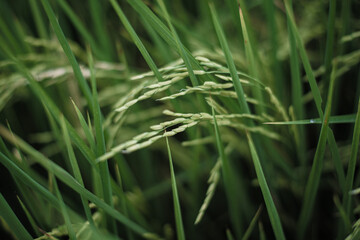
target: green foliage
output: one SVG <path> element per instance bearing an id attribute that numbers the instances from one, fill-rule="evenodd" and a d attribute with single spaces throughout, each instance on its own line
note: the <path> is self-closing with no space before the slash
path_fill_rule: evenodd
<path id="1" fill-rule="evenodd" d="M 32 239 L 31 235 L 29 233 L 19 220 L 11 208 L 6 201 L 2 194 L 0 192 L 0 206 L 2 210 L 1 212 L 1 216 L 9 227 L 15 236 L 20 239 Z"/>
<path id="2" fill-rule="evenodd" d="M 355 1 L 235 1 L 145 0 L 109 1 L 32 0 L 20 2 L 0 1 L 0 166 L 1 182 L 0 207 L 1 239 L 283 239 L 360 239 L 359 202 L 360 176 L 358 168 L 360 124 L 359 21 L 355 13 L 360 4 Z"/>

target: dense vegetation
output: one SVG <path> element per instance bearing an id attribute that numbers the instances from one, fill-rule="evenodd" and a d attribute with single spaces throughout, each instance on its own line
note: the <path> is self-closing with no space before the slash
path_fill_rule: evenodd
<path id="1" fill-rule="evenodd" d="M 198 0 L 139 0 L 117 1 L 18 0 L 0 2 L 0 219 L 1 239 L 253 239 L 360 239 L 359 211 L 360 176 L 357 162 L 360 130 L 360 34 L 359 1 L 342 0 L 294 1 Z"/>

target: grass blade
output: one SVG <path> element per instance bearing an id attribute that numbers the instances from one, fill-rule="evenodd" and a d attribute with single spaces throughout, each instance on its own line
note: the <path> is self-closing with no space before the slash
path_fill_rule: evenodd
<path id="1" fill-rule="evenodd" d="M 310 62 L 307 56 L 303 41 L 302 40 L 296 26 L 294 15 L 292 10 L 290 0 L 284 0 L 289 27 L 297 43 L 297 46 L 303 63 L 304 67 L 314 98 L 315 103 L 321 119 L 323 118 L 323 114 L 321 105 L 322 103 L 321 95 L 315 79 L 313 71 L 311 67 Z"/>
<path id="2" fill-rule="evenodd" d="M 61 126 L 64 139 L 68 153 L 68 155 L 70 162 L 71 168 L 76 180 L 84 187 L 84 183 L 81 174 L 76 158 L 70 139 L 68 132 L 68 130 L 66 126 L 64 118 L 61 118 Z M 87 200 L 85 199 L 81 196 L 81 200 L 84 210 L 86 216 L 88 221 L 90 224 L 94 224 L 93 221 L 90 208 L 89 208 Z"/>
<path id="3" fill-rule="evenodd" d="M 176 182 L 176 178 L 175 176 L 173 164 L 170 147 L 169 144 L 168 139 L 166 136 L 166 141 L 169 159 L 171 178 L 171 183 L 173 196 L 174 208 L 175 217 L 177 233 L 177 239 L 180 240 L 185 240 L 185 235 L 182 218 L 181 211 Z"/>
<path id="4" fill-rule="evenodd" d="M 87 124 L 86 121 L 81 113 L 79 109 L 76 105 L 74 101 L 71 99 L 73 105 L 80 123 L 85 134 L 87 140 L 90 146 L 90 149 L 96 149 L 96 145 L 95 142 L 91 129 L 90 130 L 91 124 Z"/>
<path id="5" fill-rule="evenodd" d="M 346 182 L 345 189 L 343 195 L 343 203 L 345 211 L 347 215 L 350 219 L 352 219 L 351 208 L 351 204 L 350 191 L 352 190 L 354 181 L 355 170 L 356 168 L 357 156 L 359 148 L 360 128 L 360 99 L 359 99 L 357 116 L 356 117 L 352 142 L 350 159 L 348 163 L 347 175 L 346 176 Z"/>
<path id="6" fill-rule="evenodd" d="M 234 240 L 235 239 L 232 234 L 230 230 L 228 228 L 226 231 L 227 240 Z"/>
<path id="7" fill-rule="evenodd" d="M 57 20 L 48 0 L 41 0 L 43 6 L 51 24 L 57 37 L 59 42 L 63 49 L 65 54 L 67 57 L 72 67 L 75 77 L 76 78 L 83 93 L 87 101 L 87 102 L 91 112 L 92 110 L 92 98 L 90 89 L 86 82 L 84 77 L 81 71 L 78 63 L 70 47 L 60 26 Z"/>
<path id="8" fill-rule="evenodd" d="M 262 124 L 277 125 L 301 125 L 318 124 L 322 124 L 322 120 L 319 118 L 315 118 L 317 119 L 309 119 L 292 121 L 276 122 L 266 122 Z M 351 123 L 354 123 L 356 118 L 356 114 L 350 114 L 346 115 L 332 116 L 329 118 L 329 124 Z"/>
<path id="9" fill-rule="evenodd" d="M 18 42 L 6 24 L 3 19 L 0 19 L 0 31 L 2 34 L 2 44 L 4 44 L 7 48 L 9 45 L 9 49 L 11 49 L 13 53 L 17 54 L 20 53 L 21 49 L 19 45 L 16 43 Z M 7 43 L 4 43 L 5 42 Z"/>
<path id="10" fill-rule="evenodd" d="M 345 1 L 341 1 L 341 17 L 340 15 L 341 21 L 340 19 L 342 27 L 343 26 L 341 29 L 339 38 L 341 39 L 343 37 L 349 33 L 350 33 L 350 21 L 352 13 L 351 5 L 351 0 L 343 0 Z M 342 55 L 346 50 L 347 46 L 344 44 L 340 44 L 339 54 Z"/>
<path id="11" fill-rule="evenodd" d="M 270 220 L 275 236 L 277 240 L 283 240 L 286 238 L 285 237 L 281 223 L 277 210 L 272 198 L 271 193 L 269 188 L 264 174 L 262 168 L 257 152 L 250 134 L 247 131 L 247 136 L 251 154 L 256 172 L 257 177 L 267 209 Z"/>
<path id="12" fill-rule="evenodd" d="M 334 165 L 337 175 L 339 183 L 341 190 L 344 190 L 345 188 L 345 176 L 342 162 L 340 158 L 340 155 L 339 150 L 337 146 L 333 132 L 329 126 L 328 131 L 328 136 L 327 138 L 331 153 L 334 163 Z"/>
<path id="13" fill-rule="evenodd" d="M 171 22 L 171 20 L 164 3 L 162 0 L 158 0 L 158 4 L 159 4 L 165 16 L 165 18 L 172 33 L 174 39 L 175 39 L 178 50 L 179 53 L 184 62 L 189 74 L 189 76 L 193 86 L 195 86 L 199 85 L 198 79 L 197 78 L 193 71 L 191 64 L 186 54 L 185 50 L 175 29 Z"/>
<path id="14" fill-rule="evenodd" d="M 101 50 L 104 51 L 104 60 L 110 61 L 113 57 L 113 53 L 111 44 L 111 40 L 107 31 L 106 26 L 107 25 L 105 21 L 106 17 L 104 14 L 106 12 L 108 4 L 107 2 L 102 2 L 95 0 L 90 0 L 89 2 L 90 10 L 93 22 L 93 26 L 95 31 L 95 36 L 97 36 L 99 40 L 99 43 L 101 47 Z"/>
<path id="15" fill-rule="evenodd" d="M 60 124 L 59 120 L 62 113 L 52 99 L 48 96 L 44 90 L 27 69 L 20 62 L 15 59 L 10 55 L 10 58 L 12 58 L 16 65 L 18 69 L 24 76 L 28 81 L 31 89 L 34 93 L 39 99 L 47 108 L 51 113 L 56 121 Z M 79 149 L 83 154 L 91 165 L 94 165 L 94 161 L 95 157 L 94 153 L 89 149 L 79 136 L 76 131 L 66 119 L 66 124 L 69 131 L 70 136 Z"/>
<path id="16" fill-rule="evenodd" d="M 144 18 L 141 18 L 141 21 L 145 29 L 148 33 L 154 43 L 155 46 L 160 55 L 165 63 L 172 62 L 174 59 L 173 52 L 169 51 L 168 47 L 165 43 L 151 26 Z"/>
<path id="17" fill-rule="evenodd" d="M 250 110 L 245 98 L 244 92 L 240 81 L 237 72 L 232 56 L 223 31 L 218 18 L 214 4 L 211 1 L 209 4 L 211 14 L 213 21 L 214 26 L 221 46 L 226 59 L 227 65 L 229 69 L 230 73 L 237 97 L 238 102 L 240 107 L 240 112 L 243 113 L 250 114 Z M 256 135 L 254 135 L 254 141 L 258 149 L 264 149 L 260 146 L 260 142 Z M 250 119 L 245 119 L 245 123 L 250 126 L 254 126 L 254 122 Z M 259 152 L 262 157 L 264 152 Z M 237 238 L 243 235 L 242 234 L 238 234 Z M 266 170 L 270 168 L 264 168 Z M 272 152 L 275 154 L 277 152 Z M 265 160 L 265 155 L 264 157 Z"/>
<path id="18" fill-rule="evenodd" d="M 139 13 L 143 19 L 149 23 L 152 27 L 167 43 L 171 48 L 175 50 L 180 50 L 178 49 L 176 40 L 173 38 L 173 34 L 171 32 L 158 17 L 154 14 L 152 10 L 151 10 L 140 0 L 127 0 L 130 5 Z M 186 53 L 187 57 L 195 70 L 203 70 L 199 63 L 192 55 L 188 49 L 187 50 L 185 46 L 182 46 Z M 180 51 L 179 54 L 181 54 Z"/>
<path id="19" fill-rule="evenodd" d="M 120 173 L 118 161 L 115 164 L 115 171 L 117 183 L 119 187 L 119 194 L 118 194 L 120 198 L 122 203 L 121 202 L 122 211 L 123 211 L 125 216 L 127 217 L 129 216 L 128 213 L 127 199 L 123 188 L 122 178 Z M 134 240 L 134 236 L 132 232 L 127 228 L 126 230 L 127 238 L 130 240 Z"/>
<path id="20" fill-rule="evenodd" d="M 311 67 L 310 62 L 307 56 L 305 48 L 295 23 L 294 17 L 291 4 L 291 0 L 284 0 L 288 22 L 290 30 L 296 41 L 307 77 L 309 82 L 312 93 L 313 94 L 316 106 L 320 119 L 323 119 L 324 114 L 321 107 L 321 103 L 322 101 L 319 89 L 316 83 L 315 77 Z M 345 188 L 344 183 L 345 183 L 344 176 L 343 168 L 339 158 L 336 154 L 338 152 L 336 142 L 331 128 L 328 128 L 329 134 L 327 135 L 327 139 L 330 147 L 332 150 L 334 163 L 337 173 L 339 180 L 340 186 L 343 190 Z"/>
<path id="21" fill-rule="evenodd" d="M 233 21 L 237 29 L 239 36 L 240 39 L 243 38 L 242 33 L 242 28 L 241 26 L 239 13 L 238 8 L 239 8 L 238 1 L 230 0 L 226 0 L 226 4 L 228 5 L 228 8 L 231 12 L 231 16 L 232 14 Z M 243 48 L 243 45 L 241 45 L 241 48 Z"/>
<path id="22" fill-rule="evenodd" d="M 302 82 L 300 74 L 300 69 L 299 60 L 294 33 L 290 29 L 289 23 L 290 19 L 287 15 L 288 26 L 287 24 L 289 43 L 290 41 L 290 57 L 291 79 L 291 94 L 292 98 L 291 100 L 294 111 L 294 115 L 297 120 L 304 119 L 305 115 L 304 105 L 302 100 L 303 90 Z M 305 154 L 306 150 L 306 143 L 305 141 L 306 137 L 306 133 L 303 126 L 297 126 L 294 131 L 298 133 L 298 137 L 296 139 L 297 151 L 299 155 L 299 159 L 302 165 L 304 166 L 306 162 L 306 158 Z"/>
<path id="23" fill-rule="evenodd" d="M 45 22 L 42 17 L 42 14 L 39 7 L 37 0 L 30 0 L 29 2 L 32 13 L 35 23 L 39 37 L 43 39 L 47 39 L 48 37 L 47 30 L 46 32 Z"/>
<path id="24" fill-rule="evenodd" d="M 266 236 L 262 222 L 259 222 L 259 239 L 262 240 L 266 240 Z"/>
<path id="25" fill-rule="evenodd" d="M 28 209 L 26 207 L 22 200 L 21 200 L 19 196 L 17 196 L 17 198 L 21 206 L 25 213 L 27 218 L 30 223 L 30 224 L 36 235 L 36 236 L 40 236 L 40 231 L 39 233 L 38 227 L 35 220 Z"/>
<path id="26" fill-rule="evenodd" d="M 325 151 L 327 135 L 328 131 L 329 120 L 331 112 L 332 100 L 336 75 L 336 68 L 334 65 L 333 69 L 330 82 L 329 91 L 325 112 L 325 116 L 323 119 L 323 123 L 321 128 L 320 135 L 317 146 L 314 158 L 313 163 L 308 181 L 306 185 L 304 198 L 304 202 L 302 207 L 298 224 L 299 233 L 298 238 L 303 239 L 306 233 L 306 229 L 310 219 L 311 214 L 315 201 L 318 189 L 322 171 L 323 161 Z"/>
<path id="27" fill-rule="evenodd" d="M 148 52 L 142 42 L 129 22 L 125 15 L 116 1 L 117 0 L 110 0 L 111 3 L 113 7 L 119 18 L 130 35 L 133 41 L 141 53 L 149 67 L 154 73 L 158 81 L 163 81 L 163 79 L 156 65 Z"/>
<path id="28" fill-rule="evenodd" d="M 47 189 L 37 182 L 25 172 L 20 168 L 11 160 L 0 152 L 0 163 L 8 169 L 12 175 L 18 179 L 25 185 L 38 192 L 43 196 L 43 198 L 50 202 L 53 206 L 59 209 L 59 203 L 57 198 Z"/>
<path id="29" fill-rule="evenodd" d="M 60 205 L 61 212 L 63 216 L 65 222 L 66 228 L 67 226 L 68 233 L 70 240 L 76 240 L 75 232 L 72 226 L 72 224 L 64 202 L 60 192 L 57 184 L 56 179 L 53 174 L 51 174 L 52 184 L 53 182 L 55 192 L 59 201 Z"/>
<path id="30" fill-rule="evenodd" d="M 346 214 L 345 210 L 338 196 L 336 195 L 334 195 L 333 200 L 341 218 L 345 226 L 345 229 L 351 230 L 351 222 L 348 216 L 348 214 Z"/>
<path id="31" fill-rule="evenodd" d="M 12 230 L 12 233 L 14 233 L 18 239 L 30 240 L 33 239 L 32 237 L 29 233 L 21 223 L 11 208 L 6 201 L 2 194 L 0 192 L 0 207 L 1 211 L 0 212 L 0 216 L 2 217 Z"/>
<path id="32" fill-rule="evenodd" d="M 257 79 L 259 79 L 259 71 L 255 58 L 253 50 L 253 45 L 249 37 L 246 24 L 241 8 L 239 8 L 239 13 L 243 34 L 246 59 L 247 59 L 249 68 L 249 75 Z M 255 88 L 252 88 L 254 97 L 259 101 L 264 103 L 261 89 L 257 87 L 253 87 Z M 265 108 L 261 105 L 256 105 L 255 107 L 256 111 L 259 115 L 263 113 Z M 259 85 L 258 83 L 257 86 Z"/>
<path id="33" fill-rule="evenodd" d="M 262 205 L 261 205 L 255 214 L 249 225 L 249 226 L 245 232 L 244 237 L 243 235 L 242 240 L 246 240 L 250 238 L 251 234 L 253 231 L 259 218 L 262 211 Z"/>
<path id="34" fill-rule="evenodd" d="M 93 114 L 95 129 L 95 136 L 97 148 L 96 149 L 97 157 L 104 155 L 106 151 L 104 134 L 102 120 L 102 116 L 99 104 L 95 76 L 93 59 L 92 54 L 90 48 L 88 48 L 88 58 L 90 73 L 91 84 L 92 90 L 92 97 Z M 108 165 L 108 161 L 104 161 L 106 162 L 99 163 L 99 167 L 102 184 L 102 188 L 104 200 L 108 205 L 113 206 L 112 195 L 112 191 L 110 179 L 110 174 Z M 109 217 L 108 219 L 108 223 L 113 233 L 117 232 L 116 228 L 116 224 L 113 219 Z"/>
<path id="35" fill-rule="evenodd" d="M 275 92 L 278 97 L 280 101 L 284 103 L 286 100 L 284 92 L 285 81 L 283 72 L 281 64 L 277 55 L 278 50 L 280 45 L 278 38 L 279 31 L 276 25 L 276 18 L 275 3 L 272 1 L 264 1 L 263 5 L 266 16 L 268 28 L 268 32 L 270 39 L 271 47 L 270 54 L 271 68 L 275 70 L 273 70 L 273 78 L 275 82 Z"/>
<path id="36" fill-rule="evenodd" d="M 240 82 L 234 62 L 223 31 L 218 18 L 215 8 L 214 4 L 210 1 L 209 5 L 213 22 L 219 41 L 224 53 L 233 82 L 236 93 L 238 97 L 238 100 L 242 113 L 250 113 L 250 111 L 244 96 L 244 92 Z"/>
<path id="37" fill-rule="evenodd" d="M 62 9 L 63 9 L 65 13 L 79 33 L 81 34 L 85 41 L 89 43 L 94 51 L 95 51 L 96 55 L 102 58 L 107 58 L 104 55 L 103 51 L 100 50 L 95 40 L 88 31 L 79 18 L 69 5 L 65 0 L 57 0 L 57 1 Z"/>
<path id="38" fill-rule="evenodd" d="M 57 178 L 83 197 L 92 202 L 100 208 L 101 208 L 108 214 L 122 223 L 127 226 L 136 233 L 140 235 L 145 235 L 149 234 L 146 230 L 141 227 L 127 218 L 111 206 L 83 187 L 67 172 L 62 168 L 58 165 L 43 155 L 28 144 L 18 137 L 10 133 L 7 129 L 0 125 L 0 134 L 10 142 L 19 146 L 19 148 L 28 154 L 33 157 L 34 161 L 38 162 L 41 165 L 48 171 L 54 174 Z M 2 159 L 2 163 L 9 169 L 14 169 L 13 165 L 15 165 L 14 163 L 1 153 L 0 154 L 0 158 Z M 53 195 L 49 196 L 47 193 L 47 197 L 51 200 L 52 203 L 58 203 L 57 199 Z M 26 181 L 31 181 L 34 185 L 34 180 L 27 176 Z M 44 194 L 44 189 L 40 188 L 38 183 L 37 189 L 42 191 Z M 15 173 L 20 174 L 20 177 L 24 178 L 24 175 L 18 171 Z"/>
<path id="39" fill-rule="evenodd" d="M 334 52 L 333 54 L 334 43 L 334 39 L 335 33 L 334 35 L 335 27 L 336 6 L 336 0 L 330 0 L 329 5 L 329 14 L 327 27 L 326 46 L 324 61 L 325 72 L 323 76 L 323 79 L 328 82 L 330 81 L 331 67 L 331 62 L 333 58 Z"/>
<path id="40" fill-rule="evenodd" d="M 169 30 L 159 18 L 141 1 L 139 0 L 128 0 L 128 2 L 134 9 L 136 11 L 143 17 L 145 21 L 146 21 L 151 25 L 153 29 L 157 31 L 162 38 L 174 49 L 177 49 L 176 45 L 176 41 L 172 38 L 172 34 Z"/>
<path id="41" fill-rule="evenodd" d="M 217 148 L 221 159 L 222 165 L 222 175 L 225 187 L 225 191 L 228 203 L 230 215 L 234 229 L 239 237 L 243 235 L 242 224 L 240 206 L 241 202 L 239 202 L 237 191 L 235 184 L 236 183 L 236 179 L 234 175 L 235 174 L 225 153 L 219 129 L 217 123 L 214 110 L 212 107 L 212 113 L 213 117 L 216 142 Z"/>

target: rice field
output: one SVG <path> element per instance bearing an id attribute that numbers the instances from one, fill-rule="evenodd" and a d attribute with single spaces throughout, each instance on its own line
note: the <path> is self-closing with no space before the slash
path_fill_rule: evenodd
<path id="1" fill-rule="evenodd" d="M 224 1 L 156 0 L 101 1 L 30 0 L 28 1 L 0 1 L 0 239 L 87 239 L 167 239 L 262 239 L 360 239 L 360 179 L 359 170 L 360 106 L 360 2 L 353 0 L 302 1 L 280 0 L 264 1 L 228 0 Z"/>

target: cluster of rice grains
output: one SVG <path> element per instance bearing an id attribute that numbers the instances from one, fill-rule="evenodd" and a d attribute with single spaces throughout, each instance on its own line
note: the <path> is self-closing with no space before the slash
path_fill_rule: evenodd
<path id="1" fill-rule="evenodd" d="M 152 131 L 143 132 L 128 140 L 111 148 L 107 153 L 99 158 L 98 161 L 104 161 L 112 157 L 119 152 L 126 153 L 130 153 L 149 146 L 161 138 L 172 136 L 182 132 L 191 127 L 199 125 L 205 122 L 213 123 L 213 118 L 211 114 L 204 112 L 181 113 L 172 111 L 166 108 L 172 105 L 166 102 L 173 100 L 182 101 L 181 97 L 188 96 L 193 97 L 197 94 L 202 96 L 209 108 L 214 108 L 218 125 L 258 133 L 277 140 L 281 140 L 280 135 L 262 126 L 261 123 L 271 121 L 275 118 L 267 114 L 258 115 L 248 114 L 237 114 L 231 113 L 224 107 L 219 97 L 226 99 L 236 99 L 237 97 L 228 69 L 220 64 L 203 56 L 197 56 L 196 59 L 202 67 L 202 70 L 194 70 L 194 74 L 198 76 L 202 75 L 206 75 L 208 80 L 204 81 L 199 86 L 186 86 L 190 83 L 189 78 L 189 74 L 182 60 L 178 60 L 159 70 L 163 77 L 164 81 L 158 81 L 152 71 L 132 77 L 130 81 L 137 81 L 137 86 L 113 105 L 113 111 L 106 120 L 106 126 L 111 126 L 117 129 L 112 137 L 114 139 L 117 132 L 126 119 L 126 112 L 136 104 L 141 101 L 151 99 L 164 104 L 161 108 L 162 115 L 174 118 L 149 127 Z M 262 105 L 273 110 L 276 116 L 280 116 L 282 120 L 289 121 L 286 111 L 269 88 L 258 81 L 241 72 L 238 72 L 242 86 L 250 88 L 255 87 L 259 88 L 269 96 L 269 100 L 272 104 L 264 103 L 245 95 L 246 101 L 252 105 Z M 259 123 L 259 125 L 250 127 L 245 124 L 244 119 L 251 119 Z M 170 90 L 176 92 L 171 94 Z"/>

